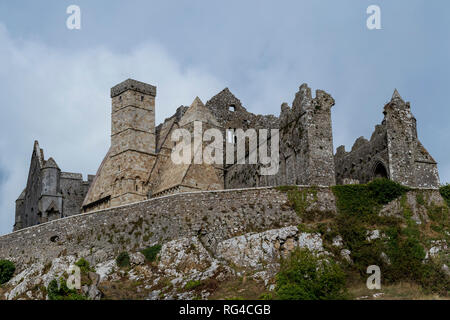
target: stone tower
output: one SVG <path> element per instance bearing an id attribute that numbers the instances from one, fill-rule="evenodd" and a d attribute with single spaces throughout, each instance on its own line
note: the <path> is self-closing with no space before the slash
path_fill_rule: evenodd
<path id="1" fill-rule="evenodd" d="M 391 100 L 384 108 L 384 121 L 386 126 L 390 177 L 393 180 L 410 187 L 416 187 L 435 188 L 439 186 L 439 177 L 437 169 L 437 163 L 431 156 L 418 139 L 416 119 L 413 115 L 410 108 L 410 103 L 403 100 L 397 90 L 395 90 Z"/>
<path id="2" fill-rule="evenodd" d="M 113 170 L 115 176 L 114 185 L 114 190 L 112 199 L 112 205 L 127 203 L 146 199 L 147 192 L 144 185 L 149 170 L 148 164 L 154 161 L 155 153 L 155 107 L 156 87 L 151 85 L 134 80 L 129 79 L 115 86 L 111 90 L 112 106 L 111 129 L 111 144 L 110 157 L 115 167 Z"/>
<path id="3" fill-rule="evenodd" d="M 39 206 L 38 219 L 43 222 L 54 220 L 62 217 L 63 202 L 63 198 L 61 192 L 60 181 L 61 175 L 61 171 L 56 163 L 53 158 L 49 158 L 45 163 L 41 170 L 42 188 L 40 201 Z"/>
<path id="4" fill-rule="evenodd" d="M 282 105 L 280 117 L 280 177 L 279 181 L 283 184 L 312 185 L 322 185 L 327 186 L 335 184 L 335 179 L 331 114 L 331 109 L 335 103 L 334 99 L 327 92 L 320 90 L 316 90 L 316 98 L 312 97 L 311 90 L 306 84 L 302 84 L 297 92 L 291 108 L 286 104 Z"/>
<path id="5" fill-rule="evenodd" d="M 111 130 L 111 155 L 112 157 L 122 153 L 132 151 L 142 153 L 155 154 L 155 107 L 156 87 L 151 85 L 136 81 L 136 80 L 129 79 L 111 88 L 112 107 Z"/>
<path id="6" fill-rule="evenodd" d="M 83 203 L 83 211 L 86 212 L 143 200 L 147 199 L 148 187 L 148 176 L 152 169 L 156 159 L 155 110 L 156 87 L 136 80 L 128 79 L 111 88 L 112 107 L 111 120 L 111 146 L 100 167 Z"/>

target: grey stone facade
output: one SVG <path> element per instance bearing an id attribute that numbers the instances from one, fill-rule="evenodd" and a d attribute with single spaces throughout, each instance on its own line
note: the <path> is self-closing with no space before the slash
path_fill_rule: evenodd
<path id="1" fill-rule="evenodd" d="M 190 107 L 180 106 L 174 115 L 155 127 L 156 99 L 156 87 L 129 78 L 111 89 L 112 107 L 111 146 L 95 177 L 89 176 L 88 181 L 83 181 L 81 175 L 61 172 L 53 158 L 45 161 L 43 153 L 36 141 L 34 148 L 27 185 L 16 202 L 16 230 L 52 220 L 80 213 L 94 211 L 170 194 L 194 191 L 245 188 L 286 185 L 306 185 L 327 186 L 352 183 L 366 183 L 377 177 L 386 177 L 409 187 L 439 188 L 437 164 L 418 139 L 415 119 L 411 112 L 409 102 L 404 102 L 396 90 L 391 100 L 384 108 L 384 121 L 375 128 L 370 141 L 362 137 L 358 138 L 350 151 L 346 153 L 344 145 L 339 147 L 333 156 L 333 144 L 331 110 L 335 103 L 330 94 L 318 89 L 314 98 L 307 84 L 301 85 L 290 107 L 286 102 L 282 104 L 279 118 L 273 115 L 257 115 L 248 111 L 227 87 L 204 104 L 197 97 Z M 192 133 L 195 122 L 201 122 L 204 129 L 215 128 L 223 132 L 223 165 L 193 164 L 176 166 L 169 157 L 175 144 L 171 139 L 173 131 L 180 128 Z M 269 129 L 279 129 L 279 144 L 280 148 L 278 173 L 271 175 L 261 175 L 262 164 L 249 164 L 248 158 L 263 144 L 267 145 L 270 156 L 272 140 Z M 246 136 L 235 132 L 250 129 L 267 129 L 270 135 L 251 146 Z M 244 164 L 236 162 L 236 148 L 244 143 L 246 151 Z M 226 164 L 224 150 L 234 150 L 234 164 Z"/>
<path id="2" fill-rule="evenodd" d="M 344 146 L 338 147 L 335 156 L 336 180 L 338 184 L 355 183 L 366 183 L 377 177 L 384 177 L 398 182 L 405 186 L 423 188 L 439 188 L 440 182 L 436 162 L 424 147 L 418 138 L 416 120 L 410 109 L 410 103 L 404 101 L 396 89 L 390 102 L 384 106 L 384 118 L 381 124 L 376 126 L 370 140 L 361 137 L 356 140 L 350 152 L 346 152 Z"/>
<path id="3" fill-rule="evenodd" d="M 291 109 L 286 102 L 282 104 L 280 118 L 271 115 L 267 116 L 255 115 L 247 111 L 240 102 L 227 88 L 210 100 L 206 104 L 221 123 L 226 137 L 226 130 L 239 128 L 246 130 L 250 128 L 259 129 L 280 129 L 280 153 L 279 170 L 276 175 L 260 175 L 261 164 L 250 165 L 247 156 L 253 152 L 247 144 L 247 153 L 246 164 L 235 164 L 226 166 L 224 177 L 225 188 L 255 187 L 261 186 L 292 185 L 320 185 L 327 186 L 335 184 L 335 180 L 331 118 L 331 108 L 334 104 L 334 99 L 328 94 L 320 90 L 316 90 L 316 97 L 312 98 L 311 89 L 304 83 L 296 95 Z M 269 134 L 267 142 L 269 155 L 271 148 L 271 138 Z M 232 144 L 238 144 L 238 137 Z M 267 141 L 258 141 L 259 145 Z M 223 143 L 230 143 L 230 140 Z"/>
<path id="4" fill-rule="evenodd" d="M 31 226 L 65 217 L 75 215 L 81 213 L 81 205 L 88 190 L 91 181 L 95 177 L 90 175 L 88 181 L 84 181 L 81 174 L 62 172 L 52 157 L 45 161 L 43 150 L 39 147 L 39 143 L 35 141 L 32 155 L 28 178 L 26 187 L 16 201 L 16 207 L 14 231 Z"/>

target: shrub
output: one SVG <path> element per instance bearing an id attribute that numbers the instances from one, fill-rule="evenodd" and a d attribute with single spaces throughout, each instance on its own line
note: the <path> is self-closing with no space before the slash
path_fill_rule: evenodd
<path id="1" fill-rule="evenodd" d="M 197 288 L 202 285 L 202 281 L 198 280 L 191 280 L 187 282 L 184 288 L 185 290 L 189 291 L 194 289 Z"/>
<path id="2" fill-rule="evenodd" d="M 81 258 L 74 264 L 79 267 L 81 272 L 84 273 L 89 273 L 87 272 L 93 271 L 94 273 L 95 269 L 94 268 L 90 266 L 89 262 L 87 261 L 83 258 Z"/>
<path id="3" fill-rule="evenodd" d="M 121 268 L 129 267 L 130 265 L 130 257 L 128 253 L 129 252 L 121 252 L 116 259 L 116 261 L 117 265 Z"/>
<path id="4" fill-rule="evenodd" d="M 389 240 L 387 246 L 387 253 L 390 258 L 392 264 L 387 269 L 385 273 L 387 280 L 394 281 L 398 281 L 402 279 L 408 279 L 415 280 L 420 279 L 423 269 L 423 264 L 422 262 L 425 257 L 425 252 L 419 240 L 420 235 L 419 231 L 412 221 L 406 229 L 399 227 L 390 228 L 388 231 Z"/>
<path id="5" fill-rule="evenodd" d="M 450 292 L 450 278 L 445 273 L 442 269 L 441 265 L 432 261 L 428 261 L 422 265 L 422 272 L 421 276 L 418 280 L 418 282 L 425 290 L 425 292 L 430 292 L 437 293 L 443 296 L 448 296 Z"/>
<path id="6" fill-rule="evenodd" d="M 15 267 L 14 263 L 8 260 L 0 260 L 0 285 L 5 283 L 9 281 L 12 277 L 15 271 Z"/>
<path id="7" fill-rule="evenodd" d="M 450 206 L 450 184 L 446 184 L 440 188 L 440 193 L 442 197 L 446 200 L 448 206 Z"/>
<path id="8" fill-rule="evenodd" d="M 161 249 L 161 245 L 157 244 L 157 245 L 152 246 L 145 249 L 141 251 L 142 253 L 145 257 L 146 261 L 151 262 L 155 261 L 156 258 Z"/>
<path id="9" fill-rule="evenodd" d="M 355 185 L 343 185 L 333 186 L 332 189 L 337 199 L 337 206 L 340 213 L 364 216 L 377 213 L 380 207 L 401 196 L 406 193 L 410 189 L 388 179 L 380 178 L 372 181 L 367 184 Z"/>
<path id="10" fill-rule="evenodd" d="M 403 186 L 398 183 L 388 179 L 384 178 L 379 178 L 374 180 L 367 184 L 368 189 L 371 197 L 375 199 L 378 204 L 386 204 L 395 199 L 399 197 L 405 193 L 410 190 L 410 188 Z"/>
<path id="11" fill-rule="evenodd" d="M 392 226 L 397 227 L 401 221 L 397 218 L 391 217 L 380 217 L 378 213 L 382 206 L 393 200 L 405 195 L 409 188 L 403 186 L 393 181 L 386 179 L 376 179 L 367 184 L 355 185 L 342 185 L 331 187 L 336 197 L 336 202 L 338 210 L 337 222 L 338 232 L 342 237 L 345 245 L 351 252 L 351 257 L 354 263 L 354 268 L 358 270 L 362 275 L 365 274 L 367 266 L 373 264 L 381 266 L 385 264 L 381 258 L 381 253 L 385 250 L 385 246 L 380 240 L 372 241 L 367 241 L 367 233 L 369 224 L 373 228 L 374 225 L 383 226 Z"/>
<path id="12" fill-rule="evenodd" d="M 269 293 L 262 293 L 259 297 L 260 300 L 274 300 L 274 297 L 272 293 L 268 292 Z"/>
<path id="13" fill-rule="evenodd" d="M 66 282 L 64 278 L 60 278 L 60 282 L 59 287 L 57 280 L 53 279 L 49 284 L 47 288 L 47 293 L 50 300 L 85 300 L 88 299 L 84 296 L 80 294 L 74 289 L 69 289 L 66 284 Z"/>
<path id="14" fill-rule="evenodd" d="M 291 253 L 290 257 L 281 261 L 281 268 L 276 277 L 276 293 L 279 298 L 285 300 L 319 300 L 344 299 L 346 295 L 345 285 L 346 281 L 346 276 L 339 266 L 333 261 L 329 261 L 321 260 L 306 249 L 297 249 Z"/>

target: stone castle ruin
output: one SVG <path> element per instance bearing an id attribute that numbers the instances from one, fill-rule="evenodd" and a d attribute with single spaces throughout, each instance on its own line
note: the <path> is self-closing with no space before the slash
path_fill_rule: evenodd
<path id="1" fill-rule="evenodd" d="M 331 109 L 335 103 L 334 99 L 324 91 L 318 89 L 314 97 L 306 84 L 301 85 L 291 106 L 286 103 L 282 103 L 280 116 L 266 115 L 256 115 L 248 111 L 227 87 L 204 104 L 197 96 L 189 107 L 180 106 L 172 117 L 155 126 L 155 111 L 156 86 L 129 79 L 112 88 L 111 145 L 95 176 L 88 176 L 88 181 L 83 181 L 81 175 L 61 172 L 53 159 L 45 161 L 42 151 L 36 141 L 33 152 L 27 185 L 16 203 L 16 217 L 15 230 L 75 214 L 109 208 L 170 194 L 200 191 L 284 185 L 309 185 L 326 186 L 351 183 L 365 183 L 377 177 L 386 177 L 409 187 L 439 188 L 437 164 L 418 139 L 415 119 L 410 110 L 410 105 L 395 91 L 391 101 L 384 108 L 384 119 L 381 125 L 377 125 L 371 139 L 358 138 L 350 152 L 346 152 L 344 146 L 340 146 L 334 156 L 332 134 Z M 246 148 L 246 159 L 265 142 L 270 148 L 272 139 L 279 139 L 279 169 L 275 175 L 261 175 L 262 164 L 236 163 L 211 164 L 205 163 L 174 164 L 170 157 L 175 144 L 171 138 L 176 128 L 194 132 L 194 123 L 202 123 L 202 130 L 213 128 L 220 130 L 224 137 L 219 150 L 225 158 L 224 150 L 230 147 L 234 149 L 242 142 Z M 245 135 L 234 134 L 241 130 L 253 129 L 279 129 L 279 136 L 268 135 L 265 141 L 258 140 L 257 145 L 249 145 Z"/>
<path id="2" fill-rule="evenodd" d="M 35 140 L 32 154 L 30 168 L 26 186 L 16 201 L 16 205 L 14 231 L 31 226 L 80 213 L 81 205 L 88 191 L 91 182 L 95 176 L 88 175 L 88 181 L 83 181 L 82 174 L 74 173 L 62 172 L 52 157 L 45 161 L 43 150 L 39 147 L 39 143 Z"/>
<path id="3" fill-rule="evenodd" d="M 350 152 L 346 152 L 344 146 L 338 147 L 335 157 L 336 180 L 338 184 L 355 183 L 366 183 L 377 177 L 388 178 L 410 187 L 425 188 L 438 188 L 440 183 L 436 162 L 424 147 L 418 138 L 416 120 L 410 109 L 410 103 L 403 100 L 396 89 L 390 102 L 384 106 L 384 118 L 381 124 L 377 125 L 369 141 L 362 137 L 356 140 Z"/>

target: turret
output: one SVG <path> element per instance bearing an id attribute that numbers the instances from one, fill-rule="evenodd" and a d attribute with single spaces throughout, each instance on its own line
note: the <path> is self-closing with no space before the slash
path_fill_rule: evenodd
<path id="1" fill-rule="evenodd" d="M 60 188 L 60 177 L 61 171 L 56 163 L 53 158 L 49 158 L 45 163 L 45 165 L 41 168 L 42 176 L 42 195 L 58 195 Z"/>

